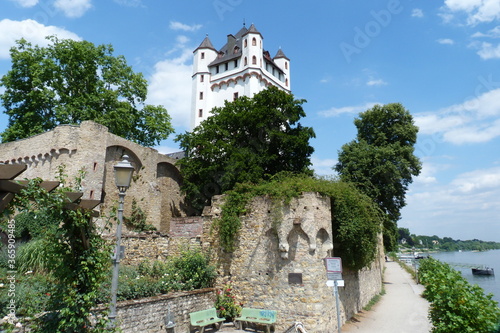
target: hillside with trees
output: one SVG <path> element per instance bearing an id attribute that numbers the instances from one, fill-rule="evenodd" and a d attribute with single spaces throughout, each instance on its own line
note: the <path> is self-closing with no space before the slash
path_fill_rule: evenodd
<path id="1" fill-rule="evenodd" d="M 486 241 L 477 239 L 467 240 L 456 240 L 450 237 L 445 237 L 441 238 L 436 235 L 431 236 L 410 234 L 409 229 L 405 228 L 398 228 L 398 243 L 405 248 L 426 249 L 436 251 L 456 251 L 460 250 L 465 251 L 483 251 L 495 249 L 500 249 L 500 242 Z"/>

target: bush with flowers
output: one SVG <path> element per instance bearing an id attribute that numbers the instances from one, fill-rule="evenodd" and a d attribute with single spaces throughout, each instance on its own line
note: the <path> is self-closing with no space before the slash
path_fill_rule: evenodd
<path id="1" fill-rule="evenodd" d="M 215 306 L 219 317 L 224 317 L 228 321 L 232 321 L 241 314 L 242 305 L 241 303 L 237 303 L 235 297 L 232 293 L 232 288 L 229 282 L 223 289 L 218 291 Z"/>

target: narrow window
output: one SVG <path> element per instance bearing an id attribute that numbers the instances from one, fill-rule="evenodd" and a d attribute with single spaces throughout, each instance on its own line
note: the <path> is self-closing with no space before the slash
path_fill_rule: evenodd
<path id="1" fill-rule="evenodd" d="M 198 116 L 198 117 L 202 118 L 200 117 L 203 117 L 203 109 L 199 109 Z"/>
<path id="2" fill-rule="evenodd" d="M 244 64 L 246 67 L 248 63 L 247 58 L 246 56 L 244 59 Z"/>
<path id="3" fill-rule="evenodd" d="M 253 56 L 252 59 L 252 64 L 255 65 L 257 64 L 257 60 L 256 56 Z"/>
<path id="4" fill-rule="evenodd" d="M 285 82 L 286 82 L 286 84 L 287 88 L 288 87 L 288 83 L 289 85 L 288 80 L 287 78 Z"/>
<path id="5" fill-rule="evenodd" d="M 234 60 L 234 67 L 237 68 L 238 66 L 238 60 L 236 60 L 238 59 Z"/>
<path id="6" fill-rule="evenodd" d="M 289 63 L 285 62 L 285 69 L 288 69 L 288 64 Z"/>
<path id="7" fill-rule="evenodd" d="M 94 162 L 93 167 L 93 171 L 96 171 L 98 163 L 96 162 Z"/>
<path id="8" fill-rule="evenodd" d="M 256 46 L 257 42 L 256 44 L 256 39 L 255 36 L 252 40 L 252 46 Z"/>
<path id="9" fill-rule="evenodd" d="M 200 82 L 204 82 L 204 76 L 203 73 L 200 77 Z"/>
<path id="10" fill-rule="evenodd" d="M 199 99 L 202 100 L 203 100 L 203 92 L 200 92 L 199 95 Z"/>
<path id="11" fill-rule="evenodd" d="M 205 57 L 205 53 L 203 52 L 201 52 L 201 59 L 204 59 Z"/>
<path id="12" fill-rule="evenodd" d="M 216 74 L 220 73 L 219 72 L 219 67 L 217 64 L 216 69 Z"/>
<path id="13" fill-rule="evenodd" d="M 236 100 L 239 96 L 238 92 L 235 92 L 233 95 L 233 100 Z"/>
<path id="14" fill-rule="evenodd" d="M 228 63 L 225 63 L 225 69 L 227 72 L 228 68 Z"/>

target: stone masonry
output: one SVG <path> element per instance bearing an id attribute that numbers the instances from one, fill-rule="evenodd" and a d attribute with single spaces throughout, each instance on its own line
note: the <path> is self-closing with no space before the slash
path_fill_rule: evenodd
<path id="1" fill-rule="evenodd" d="M 227 253 L 220 247 L 216 232 L 213 231 L 210 223 L 204 224 L 203 247 L 211 252 L 219 274 L 218 288 L 222 288 L 225 283 L 231 282 L 238 300 L 246 307 L 269 309 L 278 311 L 276 327 L 277 332 L 285 331 L 297 321 L 303 322 L 308 332 L 320 332 L 329 333 L 337 331 L 336 308 L 332 288 L 326 286 L 327 279 L 324 258 L 335 256 L 332 240 L 331 213 L 330 199 L 315 193 L 304 193 L 300 198 L 292 200 L 289 205 L 276 206 L 266 197 L 256 197 L 250 206 L 249 213 L 242 218 L 242 224 L 237 243 L 237 249 L 232 253 Z M 370 269 L 359 272 L 350 272 L 346 270 L 344 275 L 345 287 L 340 293 L 342 299 L 341 303 L 342 323 L 353 315 L 369 302 L 371 298 L 380 292 L 382 287 L 380 259 Z M 210 209 L 205 211 L 211 219 L 219 217 L 223 197 L 216 197 Z"/>
<path id="2" fill-rule="evenodd" d="M 166 233 L 170 230 L 170 218 L 190 215 L 193 213 L 185 202 L 180 190 L 181 176 L 175 164 L 176 160 L 159 153 L 155 149 L 147 148 L 110 133 L 106 127 L 91 121 L 84 121 L 78 126 L 62 125 L 52 130 L 26 139 L 0 144 L 0 163 L 11 164 L 26 164 L 29 168 L 19 177 L 28 179 L 39 177 L 45 180 L 55 180 L 60 166 L 64 165 L 68 179 L 71 183 L 81 169 L 86 172 L 82 185 L 83 199 L 101 199 L 101 212 L 108 214 L 111 207 L 117 205 L 118 191 L 114 183 L 113 166 L 127 154 L 135 169 L 132 183 L 126 194 L 124 217 L 131 216 L 131 204 L 134 198 L 140 208 L 147 213 L 147 222 L 155 227 L 158 231 Z"/>

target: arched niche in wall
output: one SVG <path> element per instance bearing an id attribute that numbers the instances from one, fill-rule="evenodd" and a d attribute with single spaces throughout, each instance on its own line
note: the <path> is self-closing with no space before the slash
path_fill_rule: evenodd
<path id="1" fill-rule="evenodd" d="M 118 162 L 122 160 L 124 155 L 126 155 L 129 157 L 129 161 L 135 169 L 134 174 L 136 174 L 142 169 L 143 165 L 139 157 L 131 150 L 123 146 L 117 145 L 113 145 L 106 148 L 105 165 L 105 170 L 103 180 L 103 192 L 102 201 L 104 201 L 106 196 L 107 192 L 111 190 L 115 191 L 116 187 L 114 181 L 114 167 Z"/>
<path id="2" fill-rule="evenodd" d="M 316 250 L 318 258 L 324 258 L 332 255 L 329 251 L 333 249 L 333 243 L 331 238 L 327 231 L 323 228 L 321 228 L 317 233 L 316 238 L 317 250 Z"/>
<path id="3" fill-rule="evenodd" d="M 289 233 L 287 238 L 287 242 L 289 247 L 288 252 L 288 259 L 295 260 L 310 252 L 309 245 L 309 238 L 300 225 L 293 225 L 293 227 Z"/>
<path id="4" fill-rule="evenodd" d="M 182 177 L 177 167 L 176 168 L 173 164 L 166 162 L 161 162 L 157 164 L 157 178 L 166 177 L 166 178 L 170 178 L 180 185 L 182 180 Z"/>

